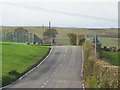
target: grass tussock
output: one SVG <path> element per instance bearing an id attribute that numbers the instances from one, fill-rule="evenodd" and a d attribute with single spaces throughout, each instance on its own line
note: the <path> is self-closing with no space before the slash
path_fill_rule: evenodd
<path id="1" fill-rule="evenodd" d="M 86 40 L 83 46 L 84 52 L 84 73 L 85 87 L 88 88 L 119 88 L 118 81 L 118 66 L 115 66 L 111 65 L 107 62 L 106 61 L 95 58 L 94 53 L 94 48 L 90 41 L 88 40 Z"/>

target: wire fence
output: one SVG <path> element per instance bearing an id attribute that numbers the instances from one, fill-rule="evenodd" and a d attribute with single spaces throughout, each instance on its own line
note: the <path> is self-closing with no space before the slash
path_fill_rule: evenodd
<path id="1" fill-rule="evenodd" d="M 27 42 L 32 43 L 34 42 L 34 34 L 27 32 L 12 32 L 6 31 L 2 31 L 2 41 L 5 42 L 19 42 L 23 43 Z"/>

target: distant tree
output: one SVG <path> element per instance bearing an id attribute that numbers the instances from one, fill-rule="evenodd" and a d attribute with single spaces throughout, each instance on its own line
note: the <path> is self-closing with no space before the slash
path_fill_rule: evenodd
<path id="1" fill-rule="evenodd" d="M 46 29 L 43 33 L 43 40 L 44 38 L 45 42 L 50 43 L 52 39 L 53 44 L 54 42 L 55 44 L 55 37 L 56 37 L 58 33 L 56 29 Z"/>
<path id="2" fill-rule="evenodd" d="M 70 44 L 73 45 L 77 45 L 77 41 L 78 43 L 78 45 L 82 45 L 85 40 L 84 35 L 80 34 L 79 35 L 72 33 L 68 33 L 70 34 L 67 34 L 70 40 Z"/>
<path id="3" fill-rule="evenodd" d="M 78 44 L 81 45 L 85 42 L 85 36 L 81 34 L 79 34 L 78 37 Z"/>
<path id="4" fill-rule="evenodd" d="M 50 37 L 56 37 L 56 33 L 57 35 L 58 33 L 56 29 L 47 29 L 43 32 L 43 36 Z"/>
<path id="5" fill-rule="evenodd" d="M 77 35 L 73 33 L 68 33 L 70 34 L 67 34 L 70 40 L 70 44 L 72 45 L 76 45 L 76 40 L 77 38 L 76 37 Z"/>

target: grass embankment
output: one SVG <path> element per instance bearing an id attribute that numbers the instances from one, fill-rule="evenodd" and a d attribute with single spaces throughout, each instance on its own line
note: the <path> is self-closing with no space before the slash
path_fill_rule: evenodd
<path id="1" fill-rule="evenodd" d="M 46 47 L 35 46 L 27 45 L 20 43 L 22 44 L 16 43 L 2 43 L 2 83 L 4 84 L 9 82 L 17 76 L 19 75 L 30 67 L 34 64 L 38 62 L 39 60 L 43 58 L 48 51 L 48 48 Z M 12 71 L 16 71 L 16 73 L 12 74 L 7 74 Z"/>
<path id="2" fill-rule="evenodd" d="M 103 52 L 103 55 L 102 53 L 101 58 L 108 62 L 112 65 L 116 65 L 116 66 L 120 65 L 120 63 L 118 63 L 119 58 L 117 57 L 120 56 L 120 52 Z"/>
<path id="3" fill-rule="evenodd" d="M 84 52 L 84 73 L 85 87 L 88 88 L 117 88 L 119 87 L 118 82 L 118 66 L 115 66 L 111 65 L 103 60 L 98 60 L 100 59 L 95 58 L 94 53 L 94 48 L 90 41 L 85 41 L 84 46 L 83 44 Z"/>

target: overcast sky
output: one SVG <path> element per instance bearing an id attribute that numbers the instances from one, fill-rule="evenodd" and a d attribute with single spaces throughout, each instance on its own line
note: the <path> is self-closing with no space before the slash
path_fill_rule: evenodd
<path id="1" fill-rule="evenodd" d="M 49 21 L 53 22 L 52 23 L 52 26 L 57 27 L 97 27 L 104 28 L 102 27 L 110 28 L 117 27 L 118 23 L 118 1 L 120 0 L 78 0 L 68 0 L 70 1 L 64 0 L 2 0 L 0 5 L 2 12 L 0 12 L 0 16 L 2 20 L 0 20 L 0 25 L 32 25 L 34 26 L 43 25 L 47 26 Z"/>

